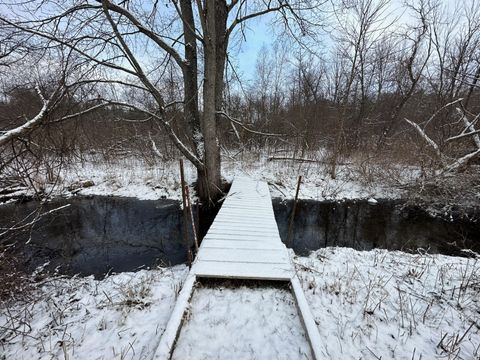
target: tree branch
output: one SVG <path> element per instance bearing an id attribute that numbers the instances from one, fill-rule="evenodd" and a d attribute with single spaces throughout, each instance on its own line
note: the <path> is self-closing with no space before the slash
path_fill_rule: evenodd
<path id="1" fill-rule="evenodd" d="M 236 26 L 250 19 L 264 15 L 273 12 L 278 11 L 289 6 L 288 2 L 286 2 L 274 7 L 270 7 L 270 3 L 266 9 L 246 15 L 242 17 L 236 17 L 228 28 L 226 34 L 227 39 L 233 31 Z"/>
<path id="2" fill-rule="evenodd" d="M 153 41 L 160 47 L 165 51 L 172 56 L 172 57 L 182 69 L 186 66 L 184 60 L 176 50 L 171 46 L 164 41 L 159 35 L 155 33 L 151 30 L 146 28 L 146 26 L 129 11 L 125 8 L 121 6 L 115 4 L 108 0 L 96 0 L 100 2 L 110 10 L 115 12 L 126 17 L 131 23 L 137 27 L 140 32 L 148 37 Z"/>
<path id="3" fill-rule="evenodd" d="M 5 133 L 0 136 L 0 147 L 12 140 L 31 132 L 43 123 L 48 113 L 51 109 L 55 102 L 55 98 L 60 90 L 60 86 L 59 85 L 52 95 L 46 100 L 41 93 L 38 84 L 36 90 L 43 103 L 42 107 L 35 117 L 28 121 L 24 124 L 18 127 L 5 132 Z"/>
<path id="4" fill-rule="evenodd" d="M 107 61 L 99 60 L 82 50 L 77 47 L 70 41 L 62 40 L 50 34 L 40 31 L 19 25 L 8 20 L 6 18 L 0 17 L 0 21 L 1 21 L 17 29 L 33 35 L 36 35 L 48 40 L 52 41 L 65 46 L 97 64 L 105 66 L 113 69 L 122 71 L 132 75 L 136 75 L 137 74 L 133 71 L 116 64 Z"/>
<path id="5" fill-rule="evenodd" d="M 198 169 L 202 170 L 204 167 L 204 165 L 200 159 L 191 152 L 188 148 L 178 137 L 169 122 L 157 114 L 128 103 L 117 101 L 111 101 L 104 99 L 102 99 L 112 105 L 116 105 L 133 109 L 146 114 L 158 120 L 167 132 L 167 134 L 169 137 L 179 149 L 185 157 L 193 163 Z"/>
<path id="6" fill-rule="evenodd" d="M 223 116 L 227 119 L 233 123 L 238 125 L 245 130 L 251 133 L 252 133 L 264 136 L 273 136 L 278 137 L 285 136 L 284 134 L 268 133 L 266 133 L 258 131 L 253 130 L 245 126 L 240 120 L 236 119 L 233 118 L 223 111 L 217 111 L 216 113 Z"/>

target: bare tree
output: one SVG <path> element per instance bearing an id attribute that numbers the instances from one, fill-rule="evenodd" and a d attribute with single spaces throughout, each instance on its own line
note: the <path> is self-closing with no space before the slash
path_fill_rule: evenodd
<path id="1" fill-rule="evenodd" d="M 359 0 L 348 3 L 337 12 L 337 40 L 339 44 L 339 53 L 346 59 L 344 63 L 347 67 L 342 70 L 345 76 L 340 93 L 336 95 L 339 102 L 341 114 L 339 120 L 332 158 L 330 174 L 334 179 L 336 175 L 336 165 L 341 154 L 352 141 L 353 135 L 346 135 L 346 117 L 352 113 L 352 106 L 359 97 L 359 104 L 357 114 L 354 121 L 360 126 L 366 110 L 366 102 L 369 90 L 371 87 L 367 78 L 367 68 L 372 64 L 367 60 L 374 46 L 384 32 L 391 24 L 386 23 L 386 14 L 388 2 L 383 0 L 379 1 L 371 0 Z M 360 96 L 356 95 L 359 91 Z"/>
<path id="2" fill-rule="evenodd" d="M 0 17 L 0 26 L 11 33 L 19 32 L 38 39 L 37 46 L 49 48 L 63 46 L 73 51 L 89 69 L 90 81 L 114 83 L 119 87 L 135 88 L 153 101 L 155 107 L 147 108 L 144 104 L 131 102 L 127 99 L 103 98 L 103 102 L 140 111 L 156 120 L 184 156 L 194 164 L 198 172 L 198 193 L 203 201 L 218 199 L 222 191 L 220 153 L 217 128 L 224 104 L 224 74 L 229 41 L 237 29 L 242 29 L 248 20 L 270 13 L 278 13 L 287 23 L 298 18 L 301 2 L 273 1 L 260 1 L 252 2 L 240 1 L 206 0 L 202 1 L 174 0 L 166 6 L 157 2 L 147 3 L 139 1 L 116 2 L 111 0 L 85 1 L 58 4 L 45 1 L 30 1 L 22 5 L 10 4 Z M 183 105 L 188 140 L 184 141 L 175 130 L 167 111 L 169 105 L 157 85 L 163 74 L 162 68 L 170 62 L 175 64 L 182 77 L 183 98 L 179 100 Z M 53 14 L 45 17 L 34 16 L 36 12 Z M 203 88 L 198 81 L 201 76 Z"/>

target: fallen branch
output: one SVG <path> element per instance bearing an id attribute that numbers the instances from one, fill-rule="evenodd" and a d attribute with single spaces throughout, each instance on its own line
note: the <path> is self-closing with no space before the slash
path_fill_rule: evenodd
<path id="1" fill-rule="evenodd" d="M 457 108 L 457 109 L 465 125 L 465 129 L 458 135 L 449 138 L 445 141 L 448 142 L 471 136 L 477 146 L 477 150 L 469 153 L 457 159 L 450 164 L 445 166 L 440 173 L 451 172 L 461 168 L 474 158 L 480 155 L 480 136 L 478 135 L 480 131 L 475 129 L 474 124 L 478 119 L 478 115 L 471 123 L 462 111 Z M 443 161 L 444 157 L 439 147 L 426 133 L 419 125 L 405 118 L 405 121 L 411 125 L 420 135 L 425 141 L 429 145 L 433 148 L 437 156 Z"/>
<path id="2" fill-rule="evenodd" d="M 266 160 L 269 161 L 296 161 L 301 162 L 320 163 L 325 163 L 325 161 L 321 160 L 316 160 L 303 158 L 285 157 L 270 157 Z"/>
<path id="3" fill-rule="evenodd" d="M 303 162 L 314 163 L 327 164 L 328 162 L 329 161 L 323 160 L 318 160 L 302 158 L 286 157 L 270 157 L 266 160 L 269 161 L 294 161 Z M 350 165 L 353 163 L 349 162 L 337 162 L 337 164 L 342 165 Z"/>
<path id="4" fill-rule="evenodd" d="M 466 133 L 468 130 L 468 135 L 472 135 L 475 143 L 478 149 L 479 148 L 480 150 L 480 137 L 477 135 L 480 131 L 475 129 L 475 124 L 478 120 L 480 118 L 480 114 L 478 114 L 472 122 L 469 121 L 465 114 L 461 112 L 461 111 L 458 107 L 456 110 L 460 115 L 466 127 L 464 131 Z"/>
<path id="5" fill-rule="evenodd" d="M 271 136 L 280 137 L 285 136 L 284 134 L 268 133 L 266 133 L 254 130 L 247 127 L 239 120 L 233 118 L 223 111 L 217 111 L 217 114 L 219 114 L 223 116 L 231 122 L 238 125 L 245 130 L 251 133 L 264 136 Z"/>
<path id="6" fill-rule="evenodd" d="M 436 154 L 440 159 L 442 156 L 439 146 L 430 138 L 420 126 L 412 121 L 411 121 L 406 118 L 404 118 L 405 121 L 413 127 L 426 142 L 429 145 L 433 148 Z"/>
<path id="7" fill-rule="evenodd" d="M 424 125 L 424 130 L 430 122 L 444 109 L 450 106 L 462 101 L 463 99 L 464 98 L 460 98 L 458 99 L 446 104 L 439 109 L 426 121 Z"/>
<path id="8" fill-rule="evenodd" d="M 480 155 L 480 148 L 475 151 L 468 154 L 458 159 L 451 164 L 446 167 L 445 168 L 445 172 L 451 172 L 465 165 L 474 158 Z"/>
<path id="9" fill-rule="evenodd" d="M 453 136 L 445 140 L 446 143 L 449 142 L 456 140 L 462 139 L 466 137 L 473 136 L 475 142 L 477 143 L 476 137 L 478 140 L 478 134 L 480 134 L 480 130 L 475 130 L 475 131 L 464 133 L 458 134 L 460 135 Z M 478 143 L 477 146 L 480 146 Z M 480 142 L 480 138 L 478 141 Z"/>

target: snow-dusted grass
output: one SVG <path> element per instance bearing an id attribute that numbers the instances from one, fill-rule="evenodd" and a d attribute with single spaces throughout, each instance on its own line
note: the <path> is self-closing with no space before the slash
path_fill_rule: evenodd
<path id="1" fill-rule="evenodd" d="M 192 298 L 187 320 L 184 324 L 172 358 L 178 360 L 189 359 L 292 359 L 312 359 L 309 345 L 298 314 L 294 298 L 288 288 L 264 287 L 260 283 L 258 287 L 242 286 L 238 287 L 226 286 L 208 286 L 197 288 Z"/>
<path id="2" fill-rule="evenodd" d="M 343 199 L 396 198 L 401 197 L 402 191 L 398 184 L 409 181 L 415 177 L 416 171 L 410 168 L 401 170 L 395 168 L 395 176 L 377 169 L 376 175 L 372 175 L 367 178 L 359 164 L 338 165 L 335 179 L 331 178 L 328 168 L 325 164 L 318 162 L 272 161 L 268 161 L 268 157 L 260 155 L 239 161 L 234 161 L 228 158 L 223 161 L 225 173 L 233 178 L 233 174 L 244 173 L 254 178 L 266 181 L 269 185 L 272 197 L 293 198 L 297 187 L 298 176 L 302 175 L 302 183 L 298 198 L 319 200 L 332 199 Z"/>
<path id="3" fill-rule="evenodd" d="M 308 257 L 294 257 L 297 272 L 323 340 L 322 351 L 325 359 L 478 359 L 480 354 L 480 263 L 477 259 L 425 254 L 410 254 L 383 250 L 359 251 L 347 248 L 327 248 L 316 251 Z M 184 265 L 167 269 L 143 270 L 138 272 L 112 275 L 105 279 L 53 277 L 43 280 L 30 296 L 13 304 L 2 304 L 0 308 L 0 355 L 7 359 L 145 359 L 151 356 L 168 320 L 177 295 L 188 270 Z M 243 359 L 301 359 L 310 357 L 305 337 L 291 293 L 287 289 L 272 287 L 235 287 L 221 285 L 197 288 L 175 352 L 176 359 L 228 358 Z"/>
<path id="4" fill-rule="evenodd" d="M 7 359 L 145 359 L 151 356 L 168 320 L 179 290 L 188 270 L 185 266 L 177 266 L 169 269 L 144 270 L 134 273 L 123 273 L 110 276 L 103 280 L 96 280 L 92 277 L 82 278 L 70 278 L 60 277 L 48 278 L 38 285 L 38 289 L 32 294 L 33 300 L 11 304 L 2 304 L 0 311 L 0 359 Z"/>
<path id="5" fill-rule="evenodd" d="M 62 184 L 57 191 L 65 192 L 66 188 L 74 186 L 79 182 L 89 180 L 93 181 L 94 185 L 80 190 L 80 193 L 84 195 L 109 195 L 129 197 L 134 197 L 147 200 L 163 198 L 176 199 L 181 199 L 180 180 L 178 162 L 160 162 L 155 165 L 150 165 L 141 160 L 130 158 L 114 160 L 109 162 L 97 161 L 87 161 L 82 164 L 74 164 L 63 170 L 60 176 Z M 192 166 L 186 166 L 186 179 L 190 182 L 194 181 L 195 177 L 195 172 Z"/>
<path id="6" fill-rule="evenodd" d="M 307 258 L 296 257 L 298 274 L 324 342 L 322 350 L 326 359 L 480 359 L 480 264 L 479 260 L 437 255 L 419 254 L 415 255 L 383 250 L 377 250 L 362 252 L 347 248 L 325 248 L 317 251 Z"/>
<path id="7" fill-rule="evenodd" d="M 303 182 L 299 193 L 300 198 L 321 200 L 326 199 L 361 198 L 396 198 L 401 196 L 402 190 L 398 187 L 399 182 L 407 182 L 416 176 L 416 169 L 399 169 L 395 172 L 395 176 L 378 171 L 382 176 L 372 175 L 366 176 L 362 167 L 354 164 L 338 166 L 337 178 L 333 179 L 328 175 L 328 170 L 324 164 L 316 162 L 268 161 L 268 157 L 256 154 L 235 159 L 224 156 L 222 164 L 222 173 L 227 181 L 232 181 L 235 175 L 246 174 L 253 178 L 268 181 L 272 197 L 294 198 L 298 176 L 302 174 Z M 94 186 L 79 190 L 79 194 L 90 195 L 111 195 L 131 197 L 136 197 L 140 199 L 156 199 L 160 198 L 181 199 L 179 168 L 178 161 L 159 162 L 154 165 L 148 164 L 141 160 L 127 158 L 106 162 L 93 160 L 71 165 L 63 170 L 55 194 L 71 194 L 67 189 L 82 181 L 90 180 L 94 181 Z M 185 162 L 185 174 L 188 182 L 193 183 L 196 179 L 196 171 L 190 163 Z"/>

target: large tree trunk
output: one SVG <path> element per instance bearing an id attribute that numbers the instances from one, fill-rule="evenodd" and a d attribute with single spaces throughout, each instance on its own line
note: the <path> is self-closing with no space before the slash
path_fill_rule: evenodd
<path id="1" fill-rule="evenodd" d="M 222 193 L 221 187 L 220 156 L 220 150 L 217 135 L 216 112 L 216 82 L 217 66 L 216 13 L 215 8 L 217 0 L 207 0 L 205 9 L 206 15 L 206 26 L 204 40 L 204 60 L 205 58 L 203 97 L 203 113 L 202 130 L 204 137 L 204 161 L 205 167 L 202 171 L 198 171 L 199 195 L 205 205 L 205 200 L 208 199 L 208 204 L 212 204 L 219 199 Z"/>
<path id="2" fill-rule="evenodd" d="M 193 29 L 195 29 L 195 21 L 192 8 L 192 1 L 188 0 L 180 0 L 180 4 L 183 20 L 183 25 L 185 48 L 185 53 L 186 65 L 183 69 L 184 87 L 184 114 L 186 122 L 190 131 L 189 135 L 192 149 L 195 154 L 199 159 L 203 159 L 202 148 L 203 139 L 200 126 L 200 119 L 198 107 L 198 85 L 197 72 L 198 68 L 197 61 L 197 50 L 196 37 Z"/>
<path id="3" fill-rule="evenodd" d="M 217 5 L 215 9 L 216 13 L 216 67 L 215 90 L 215 105 L 217 113 L 217 123 L 221 122 L 219 111 L 223 111 L 224 79 L 228 42 L 227 32 L 226 34 L 228 12 L 227 5 L 224 0 L 216 0 Z"/>

